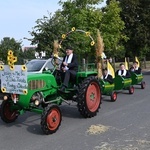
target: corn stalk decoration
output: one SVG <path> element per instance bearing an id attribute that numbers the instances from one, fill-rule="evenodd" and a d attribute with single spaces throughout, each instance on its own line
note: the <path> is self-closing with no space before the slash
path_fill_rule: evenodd
<path id="1" fill-rule="evenodd" d="M 58 53 L 59 45 L 58 40 L 54 40 L 54 43 L 53 48 L 55 49 L 53 49 L 54 63 L 56 66 L 58 63 L 58 55 L 59 51 Z"/>
<path id="2" fill-rule="evenodd" d="M 100 32 L 101 31 L 97 30 L 97 41 L 95 46 L 96 48 L 96 59 L 97 65 L 98 75 L 98 79 L 100 79 L 102 75 L 102 56 L 101 58 L 102 54 L 103 50 L 104 52 L 104 45 L 103 40 L 100 34 Z"/>

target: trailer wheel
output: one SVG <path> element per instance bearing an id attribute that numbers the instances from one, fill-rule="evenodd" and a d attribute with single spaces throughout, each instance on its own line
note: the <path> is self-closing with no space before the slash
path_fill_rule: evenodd
<path id="1" fill-rule="evenodd" d="M 135 87 L 131 86 L 129 88 L 129 94 L 133 94 L 134 92 L 134 88 Z"/>
<path id="2" fill-rule="evenodd" d="M 111 101 L 114 102 L 117 100 L 117 93 L 116 92 L 112 92 L 111 95 Z"/>
<path id="3" fill-rule="evenodd" d="M 143 80 L 141 83 L 141 89 L 145 89 L 146 85 L 146 84 Z"/>
<path id="4" fill-rule="evenodd" d="M 97 79 L 93 76 L 86 78 L 80 85 L 78 90 L 77 103 L 78 103 L 77 106 L 80 113 L 82 115 L 86 118 L 90 118 L 96 116 L 98 111 L 100 107 L 101 101 L 101 91 L 99 83 Z"/>
<path id="5" fill-rule="evenodd" d="M 12 108 L 13 102 L 9 100 L 5 100 L 7 101 L 3 101 L 1 105 L 1 118 L 4 122 L 8 123 L 12 123 L 13 122 L 17 119 L 19 114 L 17 110 L 13 110 Z"/>
<path id="6" fill-rule="evenodd" d="M 60 109 L 57 105 L 48 105 L 44 110 L 41 117 L 41 127 L 44 133 L 48 135 L 48 134 L 52 134 L 56 132 L 58 129 L 61 123 L 62 117 Z"/>

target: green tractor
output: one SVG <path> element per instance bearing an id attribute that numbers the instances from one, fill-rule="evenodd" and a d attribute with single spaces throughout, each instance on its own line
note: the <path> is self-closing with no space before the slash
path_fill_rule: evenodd
<path id="1" fill-rule="evenodd" d="M 19 71 L 13 68 L 12 70 L 7 72 L 4 70 L 2 74 L 8 77 L 5 79 L 9 81 L 5 84 L 2 80 L 1 89 L 4 94 L 3 101 L 1 105 L 1 118 L 4 122 L 9 123 L 14 122 L 19 116 L 27 111 L 34 112 L 41 114 L 41 128 L 45 134 L 50 134 L 55 133 L 58 129 L 61 123 L 62 117 L 61 111 L 59 106 L 64 102 L 69 104 L 69 100 L 74 100 L 77 104 L 78 110 L 82 116 L 86 118 L 90 118 L 96 116 L 101 104 L 101 91 L 100 84 L 96 77 L 97 73 L 95 68 L 91 69 L 92 67 L 88 65 L 86 71 L 79 70 L 76 77 L 76 81 L 70 81 L 70 86 L 65 92 L 61 92 L 58 90 L 61 85 L 60 79 L 60 75 L 59 70 L 56 70 L 57 66 L 54 66 L 54 69 L 45 71 L 42 73 L 34 74 L 36 73 L 27 73 L 27 86 L 24 86 L 19 83 L 21 81 L 23 84 L 26 80 L 21 78 L 22 72 L 27 72 L 21 70 L 20 73 L 20 77 L 10 77 L 19 73 Z M 7 86 L 11 87 L 11 90 L 7 91 L 7 89 L 3 86 Z M 20 94 L 19 88 L 22 89 L 27 89 Z M 13 80 L 14 84 L 13 85 L 9 79 Z M 18 81 L 14 80 L 18 78 Z M 16 90 L 15 92 L 12 90 Z"/>

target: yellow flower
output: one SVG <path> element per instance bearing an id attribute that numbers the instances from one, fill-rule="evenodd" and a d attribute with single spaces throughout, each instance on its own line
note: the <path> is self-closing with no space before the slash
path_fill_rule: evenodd
<path id="1" fill-rule="evenodd" d="M 1 90 L 4 94 L 6 92 L 6 88 L 2 87 Z"/>
<path id="2" fill-rule="evenodd" d="M 28 93 L 27 89 L 24 89 L 23 91 L 23 95 L 24 93 L 25 95 Z"/>
<path id="3" fill-rule="evenodd" d="M 13 57 L 13 62 L 17 62 L 17 57 Z"/>
<path id="4" fill-rule="evenodd" d="M 0 70 L 4 70 L 4 66 L 2 65 L 0 65 Z"/>
<path id="5" fill-rule="evenodd" d="M 10 56 L 7 56 L 7 61 L 11 61 L 12 60 L 12 56 L 8 55 Z"/>
<path id="6" fill-rule="evenodd" d="M 11 61 L 8 61 L 8 65 L 11 66 L 15 64 Z"/>
<path id="7" fill-rule="evenodd" d="M 26 65 L 22 65 L 22 69 L 21 67 L 22 71 L 26 71 L 27 69 Z"/>
<path id="8" fill-rule="evenodd" d="M 75 27 L 74 28 L 73 26 L 72 31 L 75 31 Z"/>
<path id="9" fill-rule="evenodd" d="M 14 65 L 10 65 L 10 70 L 14 71 L 13 70 L 15 69 Z"/>
<path id="10" fill-rule="evenodd" d="M 65 39 L 66 37 L 66 35 L 64 34 L 62 34 L 62 38 Z"/>
<path id="11" fill-rule="evenodd" d="M 90 36 L 90 32 L 86 32 L 86 36 Z"/>
<path id="12" fill-rule="evenodd" d="M 8 55 L 13 55 L 13 51 L 11 50 L 9 50 L 8 53 Z"/>
<path id="13" fill-rule="evenodd" d="M 95 43 L 93 40 L 91 43 L 91 45 L 92 47 Z"/>

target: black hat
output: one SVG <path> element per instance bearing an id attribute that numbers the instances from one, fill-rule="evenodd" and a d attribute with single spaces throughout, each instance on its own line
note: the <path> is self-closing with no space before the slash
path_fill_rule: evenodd
<path id="1" fill-rule="evenodd" d="M 66 50 L 73 50 L 73 48 L 71 47 L 66 47 Z"/>

